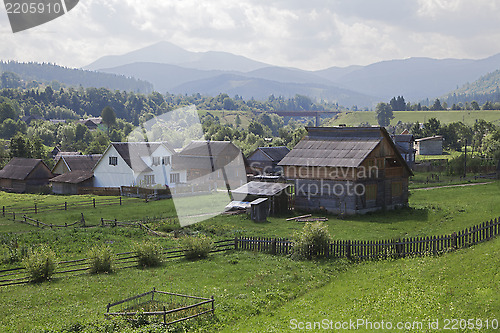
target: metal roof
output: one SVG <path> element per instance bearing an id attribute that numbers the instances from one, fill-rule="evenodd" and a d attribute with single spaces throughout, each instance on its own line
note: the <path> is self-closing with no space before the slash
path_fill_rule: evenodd
<path id="1" fill-rule="evenodd" d="M 222 168 L 230 162 L 241 156 L 241 150 L 229 141 L 193 141 L 189 144 L 174 156 L 173 155 L 172 166 L 173 170 L 196 169 L 200 169 L 209 170 Z"/>
<path id="2" fill-rule="evenodd" d="M 320 139 L 312 138 L 308 136 L 299 142 L 282 160 L 278 165 L 301 166 L 346 167 L 358 167 L 364 160 L 382 140 L 382 137 L 376 138 L 365 138 L 343 137 L 324 138 Z"/>
<path id="3" fill-rule="evenodd" d="M 265 182 L 251 181 L 232 191 L 231 192 L 235 194 L 253 195 L 262 196 L 273 196 L 280 193 L 285 189 L 291 186 L 291 184 Z"/>
<path id="4" fill-rule="evenodd" d="M 257 151 L 261 151 L 263 153 L 268 156 L 271 161 L 276 161 L 278 162 L 282 160 L 290 151 L 286 146 L 279 146 L 275 147 L 261 147 L 257 148 L 254 152 L 249 155 L 248 160 L 252 159 L 252 157 Z"/>
<path id="5" fill-rule="evenodd" d="M 432 140 L 437 140 L 441 141 L 443 140 L 443 136 L 437 135 L 435 136 L 422 138 L 420 139 L 416 139 L 415 142 L 427 141 Z"/>

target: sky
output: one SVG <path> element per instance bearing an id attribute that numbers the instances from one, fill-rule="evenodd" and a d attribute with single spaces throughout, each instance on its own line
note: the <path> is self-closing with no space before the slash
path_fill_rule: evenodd
<path id="1" fill-rule="evenodd" d="M 49 62 L 69 67 L 82 67 L 105 55 L 123 54 L 162 41 L 168 41 L 190 51 L 226 51 L 277 66 L 293 67 L 309 70 L 318 70 L 334 66 L 365 65 L 385 60 L 415 57 L 478 59 L 500 53 L 500 0 L 237 0 L 80 0 L 77 6 L 65 15 L 45 24 L 22 32 L 12 33 L 5 8 L 0 5 L 0 60 Z"/>

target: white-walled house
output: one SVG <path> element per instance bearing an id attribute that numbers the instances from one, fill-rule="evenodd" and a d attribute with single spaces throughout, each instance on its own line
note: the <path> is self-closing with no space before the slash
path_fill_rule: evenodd
<path id="1" fill-rule="evenodd" d="M 163 186 L 175 187 L 177 184 L 186 182 L 186 170 L 172 170 L 172 157 L 175 153 L 174 149 L 167 143 L 163 142 L 116 142 L 110 144 L 102 156 L 93 169 L 94 175 L 94 187 L 111 187 L 130 186 L 153 187 Z"/>

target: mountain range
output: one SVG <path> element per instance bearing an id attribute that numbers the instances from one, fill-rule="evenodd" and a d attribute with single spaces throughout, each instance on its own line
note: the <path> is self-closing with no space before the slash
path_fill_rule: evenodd
<path id="1" fill-rule="evenodd" d="M 273 66 L 244 57 L 225 52 L 191 52 L 167 42 L 161 42 L 138 50 L 121 55 L 105 56 L 88 65 L 86 69 L 128 76 L 151 82 L 156 90 L 162 93 L 198 93 L 212 95 L 226 93 L 231 96 L 238 95 L 244 98 L 265 99 L 271 95 L 289 97 L 299 93 L 314 98 L 338 103 L 345 106 L 371 107 L 379 101 L 387 101 L 392 97 L 402 95 L 408 101 L 417 102 L 427 98 L 432 99 L 443 95 L 488 73 L 500 69 L 500 54 L 484 59 L 447 59 L 413 58 L 384 61 L 365 66 L 333 67 L 322 70 L 309 71 L 293 68 Z"/>

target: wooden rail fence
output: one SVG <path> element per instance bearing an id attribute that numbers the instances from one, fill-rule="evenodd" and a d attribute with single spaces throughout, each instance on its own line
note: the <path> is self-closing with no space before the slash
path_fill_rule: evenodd
<path id="1" fill-rule="evenodd" d="M 91 258 L 83 258 L 79 259 L 58 262 L 54 274 L 56 276 L 66 276 L 70 273 L 83 273 L 90 270 Z M 6 286 L 19 284 L 23 284 L 29 282 L 29 278 L 26 269 L 22 267 L 9 268 L 11 269 L 0 270 L 0 286 Z M 121 269 L 138 267 L 138 257 L 136 252 L 124 252 L 122 253 L 114 254 L 113 269 Z M 234 249 L 234 239 L 224 240 L 214 242 L 214 245 L 210 253 L 215 253 L 228 251 Z M 167 260 L 184 257 L 184 249 L 180 248 L 172 248 L 164 251 L 162 259 Z"/>
<path id="2" fill-rule="evenodd" d="M 75 202 L 66 202 L 58 204 L 48 205 L 42 205 L 35 203 L 31 206 L 27 207 L 5 206 L 2 206 L 2 216 L 4 217 L 10 214 L 18 215 L 29 214 L 37 214 L 43 212 L 50 212 L 54 211 L 74 209 L 83 208 L 95 208 L 101 206 L 121 205 L 125 204 L 127 200 L 122 199 L 122 197 L 117 198 L 102 198 Z"/>
<path id="3" fill-rule="evenodd" d="M 145 316 L 163 316 L 163 325 L 169 325 L 197 317 L 209 313 L 214 313 L 215 307 L 215 301 L 214 296 L 207 298 L 168 292 L 159 291 L 153 288 L 153 290 L 113 303 L 108 303 L 107 307 L 106 316 L 134 316 L 139 314 Z M 165 305 L 155 304 L 155 302 L 160 303 L 155 295 L 167 295 L 171 298 L 168 310 Z M 120 305 L 126 304 L 131 302 L 141 302 L 122 311 L 109 312 L 111 308 Z M 196 303 L 179 305 L 183 301 L 177 302 L 179 301 L 172 302 L 172 297 L 178 299 L 195 301 Z M 190 313 L 182 314 L 183 317 L 179 318 L 171 317 L 175 314 L 188 311 L 189 309 Z M 145 308 L 152 309 L 157 311 L 139 311 Z M 167 315 L 171 316 L 168 322 L 167 320 Z M 209 304 L 209 310 L 204 306 Z M 199 312 L 195 311 L 199 308 L 201 308 Z"/>

